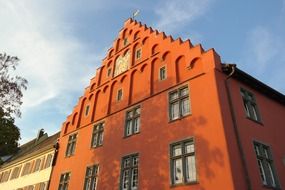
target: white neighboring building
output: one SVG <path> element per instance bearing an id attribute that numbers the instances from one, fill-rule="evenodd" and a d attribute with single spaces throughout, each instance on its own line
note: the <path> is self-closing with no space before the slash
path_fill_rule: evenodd
<path id="1" fill-rule="evenodd" d="M 0 190 L 47 190 L 52 170 L 53 161 L 57 154 L 57 140 L 59 136 L 59 132 L 49 137 L 48 135 L 41 130 L 36 138 L 25 144 L 19 147 L 19 151 L 15 154 L 2 165 L 0 167 Z"/>

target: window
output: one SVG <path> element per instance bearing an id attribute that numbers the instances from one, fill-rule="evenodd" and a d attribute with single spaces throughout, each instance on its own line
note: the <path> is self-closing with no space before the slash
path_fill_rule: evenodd
<path id="1" fill-rule="evenodd" d="M 32 185 L 27 186 L 25 189 L 28 190 L 34 190 L 34 186 Z"/>
<path id="2" fill-rule="evenodd" d="M 10 176 L 11 170 L 7 170 L 9 171 L 6 171 L 2 173 L 2 177 L 0 182 L 4 182 L 8 181 Z"/>
<path id="3" fill-rule="evenodd" d="M 187 86 L 183 86 L 185 87 L 182 87 L 169 93 L 169 116 L 170 120 L 174 120 L 182 117 L 189 114 L 190 112 L 190 106 L 189 95 L 189 91 Z"/>
<path id="4" fill-rule="evenodd" d="M 58 190 L 68 190 L 68 186 L 70 178 L 70 174 L 69 172 L 67 173 L 61 174 L 60 179 L 59 187 Z"/>
<path id="5" fill-rule="evenodd" d="M 137 107 L 127 112 L 126 117 L 125 136 L 129 136 L 137 133 L 140 131 L 140 107 Z"/>
<path id="6" fill-rule="evenodd" d="M 273 164 L 273 160 L 271 154 L 270 148 L 267 146 L 263 144 L 256 142 L 254 142 L 254 149 L 256 154 L 258 167 L 259 167 L 259 170 L 263 185 L 264 185 L 272 187 L 278 187 L 277 176 L 276 178 L 276 173 L 274 170 Z"/>
<path id="7" fill-rule="evenodd" d="M 16 167 L 14 168 L 12 173 L 11 176 L 10 180 L 14 179 L 19 177 L 20 171 L 21 170 L 21 166 Z"/>
<path id="8" fill-rule="evenodd" d="M 70 135 L 68 141 L 66 152 L 66 156 L 70 156 L 74 154 L 76 142 L 77 136 L 77 134 L 72 134 L 74 135 Z"/>
<path id="9" fill-rule="evenodd" d="M 44 168 L 47 168 L 51 166 L 52 158 L 52 154 L 48 154 L 47 157 Z"/>
<path id="10" fill-rule="evenodd" d="M 121 90 L 120 88 L 117 92 L 117 101 L 121 101 L 123 96 L 122 88 Z"/>
<path id="11" fill-rule="evenodd" d="M 88 106 L 87 104 L 85 111 L 85 116 L 88 116 L 90 108 L 89 104 Z"/>
<path id="12" fill-rule="evenodd" d="M 124 38 L 123 43 L 124 46 L 127 46 L 128 44 L 128 39 L 126 38 Z"/>
<path id="13" fill-rule="evenodd" d="M 241 89 L 241 93 L 243 100 L 244 107 L 247 117 L 253 120 L 258 121 L 260 122 L 261 120 L 257 106 L 254 95 L 248 91 Z"/>
<path id="14" fill-rule="evenodd" d="M 170 157 L 171 167 L 171 182 L 173 185 L 178 184 L 188 183 L 195 182 L 197 181 L 196 172 L 195 150 L 193 139 L 190 139 L 182 141 L 170 145 L 170 151 L 171 159 Z"/>
<path id="15" fill-rule="evenodd" d="M 122 164 L 121 169 L 122 167 L 121 176 L 121 190 L 137 190 L 138 188 L 138 169 L 139 159 L 138 154 L 133 154 L 135 155 L 130 155 L 123 158 L 122 160 Z"/>
<path id="16" fill-rule="evenodd" d="M 35 172 L 39 170 L 40 168 L 41 159 L 37 159 L 35 163 L 35 166 L 33 172 Z"/>
<path id="17" fill-rule="evenodd" d="M 23 176 L 29 174 L 30 172 L 31 163 L 29 162 L 30 163 L 26 163 L 23 168 L 23 170 L 21 176 Z"/>
<path id="18" fill-rule="evenodd" d="M 46 190 L 46 182 L 42 182 L 35 184 L 34 187 L 35 190 Z M 25 190 L 25 188 L 23 189 Z M 18 189 L 17 188 L 17 190 L 18 190 Z"/>
<path id="19" fill-rule="evenodd" d="M 84 187 L 84 190 L 96 190 L 96 186 L 98 178 L 98 165 L 94 165 L 90 167 L 87 167 L 86 172 Z"/>
<path id="20" fill-rule="evenodd" d="M 109 68 L 107 74 L 108 77 L 111 76 L 112 70 L 113 69 Z"/>
<path id="21" fill-rule="evenodd" d="M 141 49 L 137 49 L 136 52 L 135 57 L 137 58 L 135 59 L 140 59 L 142 54 L 142 50 Z"/>
<path id="22" fill-rule="evenodd" d="M 167 76 L 166 75 L 166 67 L 164 66 L 160 68 L 159 73 L 159 80 L 165 80 Z"/>
<path id="23" fill-rule="evenodd" d="M 92 136 L 91 147 L 97 147 L 101 145 L 102 145 L 103 141 L 104 124 L 105 123 L 100 123 L 98 124 L 97 124 L 94 126 Z"/>
<path id="24" fill-rule="evenodd" d="M 41 184 L 40 182 L 40 186 L 39 190 L 45 190 L 46 184 L 42 182 Z"/>
<path id="25" fill-rule="evenodd" d="M 45 187 L 46 187 L 46 183 L 44 182 L 40 182 L 42 183 L 37 183 L 35 186 L 35 190 L 46 190 Z"/>

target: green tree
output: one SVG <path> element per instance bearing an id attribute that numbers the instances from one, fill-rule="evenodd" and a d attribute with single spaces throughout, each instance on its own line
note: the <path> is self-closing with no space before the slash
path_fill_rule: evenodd
<path id="1" fill-rule="evenodd" d="M 20 138 L 20 133 L 19 128 L 15 125 L 14 120 L 15 122 L 15 117 L 21 117 L 20 107 L 22 103 L 22 99 L 23 95 L 22 91 L 27 89 L 27 80 L 15 74 L 13 71 L 15 71 L 18 64 L 19 59 L 17 57 L 4 54 L 0 54 L 0 156 L 11 154 L 17 150 L 18 142 Z"/>
<path id="2" fill-rule="evenodd" d="M 0 156 L 2 156 L 12 154 L 17 151 L 18 143 L 19 138 L 20 140 L 20 131 L 18 127 L 14 124 L 14 119 L 10 117 L 5 117 L 5 115 L 2 109 L 0 108 L 0 151 Z"/>

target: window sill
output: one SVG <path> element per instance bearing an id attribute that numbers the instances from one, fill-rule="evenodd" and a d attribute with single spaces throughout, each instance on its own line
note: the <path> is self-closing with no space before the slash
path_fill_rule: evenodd
<path id="1" fill-rule="evenodd" d="M 200 183 L 198 181 L 195 181 L 191 182 L 177 184 L 172 184 L 171 183 L 170 188 L 180 187 L 181 186 L 194 185 L 195 185 Z"/>
<path id="2" fill-rule="evenodd" d="M 123 139 L 127 138 L 140 134 L 140 132 L 136 132 L 138 133 L 134 133 L 132 134 L 127 136 L 126 134 L 123 138 Z"/>
<path id="3" fill-rule="evenodd" d="M 276 190 L 281 190 L 281 188 L 279 187 L 275 187 L 267 185 L 263 185 L 264 188 Z"/>
<path id="4" fill-rule="evenodd" d="M 153 53 L 152 52 L 151 57 L 153 57 L 159 54 L 159 52 L 155 52 L 157 53 Z"/>
<path id="5" fill-rule="evenodd" d="M 252 121 L 258 124 L 263 126 L 263 123 L 260 121 L 254 119 L 250 117 L 246 116 L 247 119 Z"/>
<path id="6" fill-rule="evenodd" d="M 65 158 L 69 158 L 75 155 L 73 154 L 69 155 L 65 155 Z"/>
<path id="7" fill-rule="evenodd" d="M 118 51 L 116 53 L 121 51 L 125 49 L 130 46 L 131 43 L 129 41 L 128 43 L 124 45 L 123 43 L 123 47 L 120 47 L 122 48 Z"/>
<path id="8" fill-rule="evenodd" d="M 161 79 L 159 77 L 159 82 L 165 81 L 167 78 L 168 77 Z"/>
<path id="9" fill-rule="evenodd" d="M 103 146 L 103 144 L 95 146 L 91 146 L 91 149 L 95 149 Z"/>
<path id="10" fill-rule="evenodd" d="M 133 42 L 135 42 L 139 40 L 140 38 L 141 37 L 136 37 L 138 38 L 135 38 Z"/>
<path id="11" fill-rule="evenodd" d="M 192 115 L 192 113 L 189 113 L 183 116 L 178 117 L 180 118 L 173 119 L 169 119 L 169 123 L 175 122 L 175 121 L 184 119 L 185 118 Z"/>

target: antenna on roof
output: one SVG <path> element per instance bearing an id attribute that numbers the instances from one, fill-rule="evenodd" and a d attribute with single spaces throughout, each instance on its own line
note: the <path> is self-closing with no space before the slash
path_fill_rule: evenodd
<path id="1" fill-rule="evenodd" d="M 137 9 L 134 13 L 133 11 L 132 17 L 133 21 L 138 14 L 139 14 L 140 10 Z"/>

